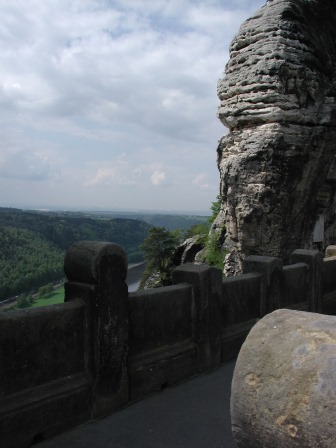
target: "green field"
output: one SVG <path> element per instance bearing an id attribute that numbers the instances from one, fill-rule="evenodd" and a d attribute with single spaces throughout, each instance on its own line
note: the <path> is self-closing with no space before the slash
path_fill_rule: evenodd
<path id="1" fill-rule="evenodd" d="M 41 298 L 37 299 L 36 302 L 32 303 L 30 307 L 31 308 L 46 306 L 55 304 L 59 304 L 64 302 L 64 288 L 63 286 L 59 288 L 54 290 L 53 292 L 41 297 Z"/>
<path id="2" fill-rule="evenodd" d="M 37 299 L 32 302 L 26 302 L 25 305 L 20 307 L 16 302 L 0 307 L 0 311 L 4 312 L 22 309 L 28 309 L 64 303 L 64 286 L 61 286 L 50 293 L 43 295 Z"/>

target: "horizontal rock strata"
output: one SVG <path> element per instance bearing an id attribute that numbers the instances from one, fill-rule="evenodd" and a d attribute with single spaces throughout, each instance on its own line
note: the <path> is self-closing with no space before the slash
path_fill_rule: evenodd
<path id="1" fill-rule="evenodd" d="M 336 238 L 335 217 L 335 202 L 336 168 L 335 164 L 336 120 L 335 30 L 336 10 L 332 0 L 274 0 L 269 2 L 241 26 L 230 47 L 230 59 L 226 67 L 225 77 L 218 84 L 218 95 L 221 102 L 218 113 L 220 120 L 231 131 L 221 139 L 218 148 L 218 164 L 221 180 L 222 209 L 214 225 L 219 229 L 226 225 L 225 245 L 231 252 L 227 259 L 226 273 L 239 273 L 244 256 L 255 254 L 278 256 L 285 259 L 296 248 L 320 247 L 333 243 Z"/>

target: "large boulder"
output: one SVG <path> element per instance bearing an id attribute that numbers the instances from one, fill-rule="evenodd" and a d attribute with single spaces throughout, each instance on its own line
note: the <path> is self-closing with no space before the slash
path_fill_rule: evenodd
<path id="1" fill-rule="evenodd" d="M 237 360 L 232 383 L 231 406 L 231 413 L 233 433 L 239 448 L 334 448 L 336 443 L 336 427 L 335 423 L 336 403 L 336 317 L 312 313 L 289 310 L 277 310 L 263 318 L 253 327 L 241 349 Z"/>

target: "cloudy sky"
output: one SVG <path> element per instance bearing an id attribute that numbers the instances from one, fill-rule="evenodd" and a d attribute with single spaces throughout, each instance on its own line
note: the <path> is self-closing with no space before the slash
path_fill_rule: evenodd
<path id="1" fill-rule="evenodd" d="M 208 210 L 219 192 L 219 176 L 216 163 L 217 140 L 227 131 L 216 117 L 218 102 L 216 91 L 217 80 L 222 77 L 228 57 L 228 48 L 241 23 L 264 4 L 264 0 L 6 0 L 0 0 L 0 57 L 1 61 L 0 82 L 0 206 L 39 207 L 65 207 L 115 209 L 188 210 Z"/>

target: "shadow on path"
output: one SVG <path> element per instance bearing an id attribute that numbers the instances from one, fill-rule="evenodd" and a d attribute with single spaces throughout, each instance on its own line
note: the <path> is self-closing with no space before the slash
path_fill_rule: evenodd
<path id="1" fill-rule="evenodd" d="M 215 371 L 201 375 L 174 387 L 170 387 L 159 393 L 136 403 L 101 420 L 89 423 L 35 446 L 39 448 L 172 448 L 238 448 L 232 437 L 229 411 L 231 382 L 234 366 L 233 362 L 223 365 Z"/>

